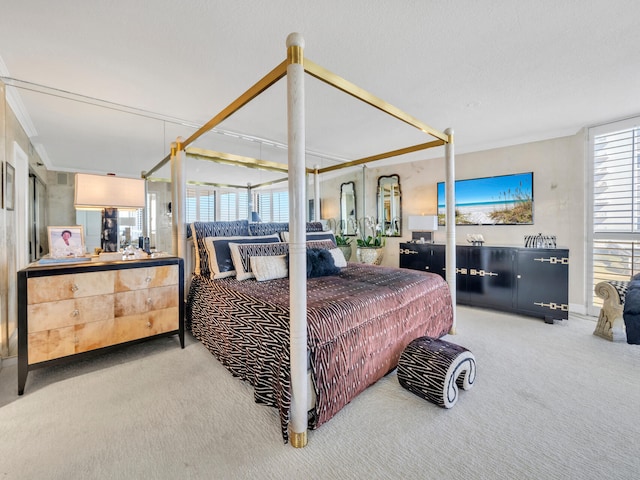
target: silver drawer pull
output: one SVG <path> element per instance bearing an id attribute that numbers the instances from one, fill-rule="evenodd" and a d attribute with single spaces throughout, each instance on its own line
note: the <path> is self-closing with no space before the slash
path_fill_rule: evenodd
<path id="1" fill-rule="evenodd" d="M 76 309 L 72 311 L 71 316 L 74 317 L 80 316 L 79 315 L 79 311 L 80 310 Z"/>
<path id="2" fill-rule="evenodd" d="M 149 328 L 153 327 L 152 326 L 151 322 L 147 322 L 147 327 Z"/>
<path id="3" fill-rule="evenodd" d="M 152 279 L 151 277 L 146 277 L 145 280 L 147 283 L 150 283 Z"/>
<path id="4" fill-rule="evenodd" d="M 74 292 L 78 291 L 79 290 L 79 286 L 78 288 L 77 284 L 73 284 L 71 287 L 71 291 Z"/>
<path id="5" fill-rule="evenodd" d="M 150 305 L 152 304 L 152 298 L 148 298 L 147 300 L 147 304 Z"/>

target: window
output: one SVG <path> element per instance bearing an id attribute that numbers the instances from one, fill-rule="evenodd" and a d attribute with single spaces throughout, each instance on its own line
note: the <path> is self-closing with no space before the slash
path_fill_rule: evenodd
<path id="1" fill-rule="evenodd" d="M 249 215 L 248 206 L 248 194 L 246 190 L 242 190 L 238 192 L 238 198 L 237 215 L 236 219 L 247 219 Z"/>
<path id="2" fill-rule="evenodd" d="M 237 196 L 235 192 L 229 192 L 225 193 L 220 193 L 220 215 L 219 219 L 222 221 L 230 221 L 236 219 L 237 211 Z"/>
<path id="3" fill-rule="evenodd" d="M 289 194 L 288 190 L 282 190 L 280 191 L 267 191 L 258 193 L 258 212 L 263 222 L 289 222 Z"/>
<path id="4" fill-rule="evenodd" d="M 591 293 L 597 283 L 604 280 L 627 280 L 633 275 L 640 272 L 640 134 L 638 119 L 593 128 L 590 132 L 592 163 L 592 212 L 591 219 L 593 235 L 591 260 L 592 264 L 592 276 Z M 594 306 L 601 306 L 601 300 L 592 293 Z"/>
<path id="5" fill-rule="evenodd" d="M 207 186 L 187 186 L 186 193 L 186 222 L 189 223 L 196 221 L 201 221 L 205 222 L 218 220 L 223 221 L 231 221 L 248 218 L 248 195 L 246 190 L 228 191 L 222 191 L 213 187 Z M 215 210 L 218 206 L 219 210 Z"/>
<path id="6" fill-rule="evenodd" d="M 281 191 L 277 192 L 273 192 L 272 214 L 274 222 L 288 222 L 289 218 L 289 204 L 288 191 Z"/>
<path id="7" fill-rule="evenodd" d="M 215 201 L 216 193 L 214 189 L 210 187 L 192 186 L 188 186 L 186 190 L 186 205 L 185 210 L 186 222 L 189 223 L 196 221 L 215 221 Z"/>
<path id="8" fill-rule="evenodd" d="M 613 232 L 636 233 L 640 231 L 639 216 L 640 203 L 638 204 L 640 181 L 640 175 L 638 146 L 640 146 L 640 130 L 636 128 L 607 134 L 599 135 L 594 138 L 594 169 L 593 220 L 594 232 Z"/>
<path id="9" fill-rule="evenodd" d="M 265 193 L 260 193 L 257 195 L 258 201 L 258 212 L 262 221 L 265 222 L 271 222 L 272 218 L 271 209 L 272 197 L 269 191 Z"/>

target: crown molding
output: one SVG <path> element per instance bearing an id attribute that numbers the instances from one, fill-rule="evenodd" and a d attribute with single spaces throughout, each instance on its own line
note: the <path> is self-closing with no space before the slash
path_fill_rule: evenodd
<path id="1" fill-rule="evenodd" d="M 39 143 L 34 142 L 34 139 L 38 137 L 38 133 L 28 112 L 16 88 L 10 85 L 5 84 L 5 95 L 7 104 L 16 117 L 20 125 L 26 134 L 40 158 L 47 168 L 51 170 L 51 162 L 43 145 Z M 10 73 L 1 56 L 0 59 L 0 77 L 10 77 Z"/>

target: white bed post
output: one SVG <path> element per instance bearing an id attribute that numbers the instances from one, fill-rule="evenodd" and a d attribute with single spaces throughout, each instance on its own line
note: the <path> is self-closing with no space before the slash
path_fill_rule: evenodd
<path id="1" fill-rule="evenodd" d="M 185 225 L 185 214 L 187 193 L 186 180 L 186 166 L 184 162 L 184 153 L 182 149 L 182 136 L 176 139 L 176 150 L 175 155 L 172 159 L 172 164 L 174 164 L 174 172 L 172 189 L 171 194 L 171 209 L 173 221 L 173 234 L 177 240 L 176 242 L 177 248 L 177 256 L 181 258 L 187 258 L 187 233 Z"/>
<path id="2" fill-rule="evenodd" d="M 314 169 L 314 221 L 319 223 L 320 219 L 320 187 L 319 170 L 319 166 L 315 164 Z"/>
<path id="3" fill-rule="evenodd" d="M 306 381 L 307 359 L 307 325 L 306 242 L 305 213 L 306 194 L 305 147 L 304 74 L 303 60 L 304 38 L 298 33 L 291 33 L 287 38 L 287 86 L 288 132 L 289 210 L 289 229 L 290 235 L 289 258 L 290 308 L 290 357 L 291 379 L 290 440 L 292 446 L 298 448 L 306 447 L 307 442 L 307 385 Z"/>
<path id="4" fill-rule="evenodd" d="M 445 145 L 446 177 L 446 238 L 446 277 L 451 293 L 453 313 L 453 321 L 449 334 L 456 334 L 456 256 L 455 213 L 455 166 L 454 157 L 453 130 L 449 128 L 443 132 L 449 136 L 449 140 Z"/>
<path id="5" fill-rule="evenodd" d="M 247 183 L 247 200 L 248 214 L 247 212 L 249 222 L 252 222 L 254 204 L 253 206 L 253 200 L 251 182 Z"/>
<path id="6" fill-rule="evenodd" d="M 186 195 L 185 178 L 186 176 L 184 158 L 184 154 L 182 150 L 182 137 L 177 137 L 176 142 L 171 144 L 171 187 L 172 209 L 172 254 L 185 259 L 186 257 L 186 239 L 185 216 L 185 201 Z"/>

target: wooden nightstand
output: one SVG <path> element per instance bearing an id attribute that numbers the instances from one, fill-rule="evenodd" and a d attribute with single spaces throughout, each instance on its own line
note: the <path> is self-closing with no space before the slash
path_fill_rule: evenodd
<path id="1" fill-rule="evenodd" d="M 33 265 L 18 272 L 18 394 L 22 396 L 29 370 L 61 362 L 72 361 L 78 356 L 160 336 L 178 334 L 181 345 L 184 349 L 184 275 L 183 260 L 175 257 L 162 257 L 153 259 L 67 264 Z"/>

